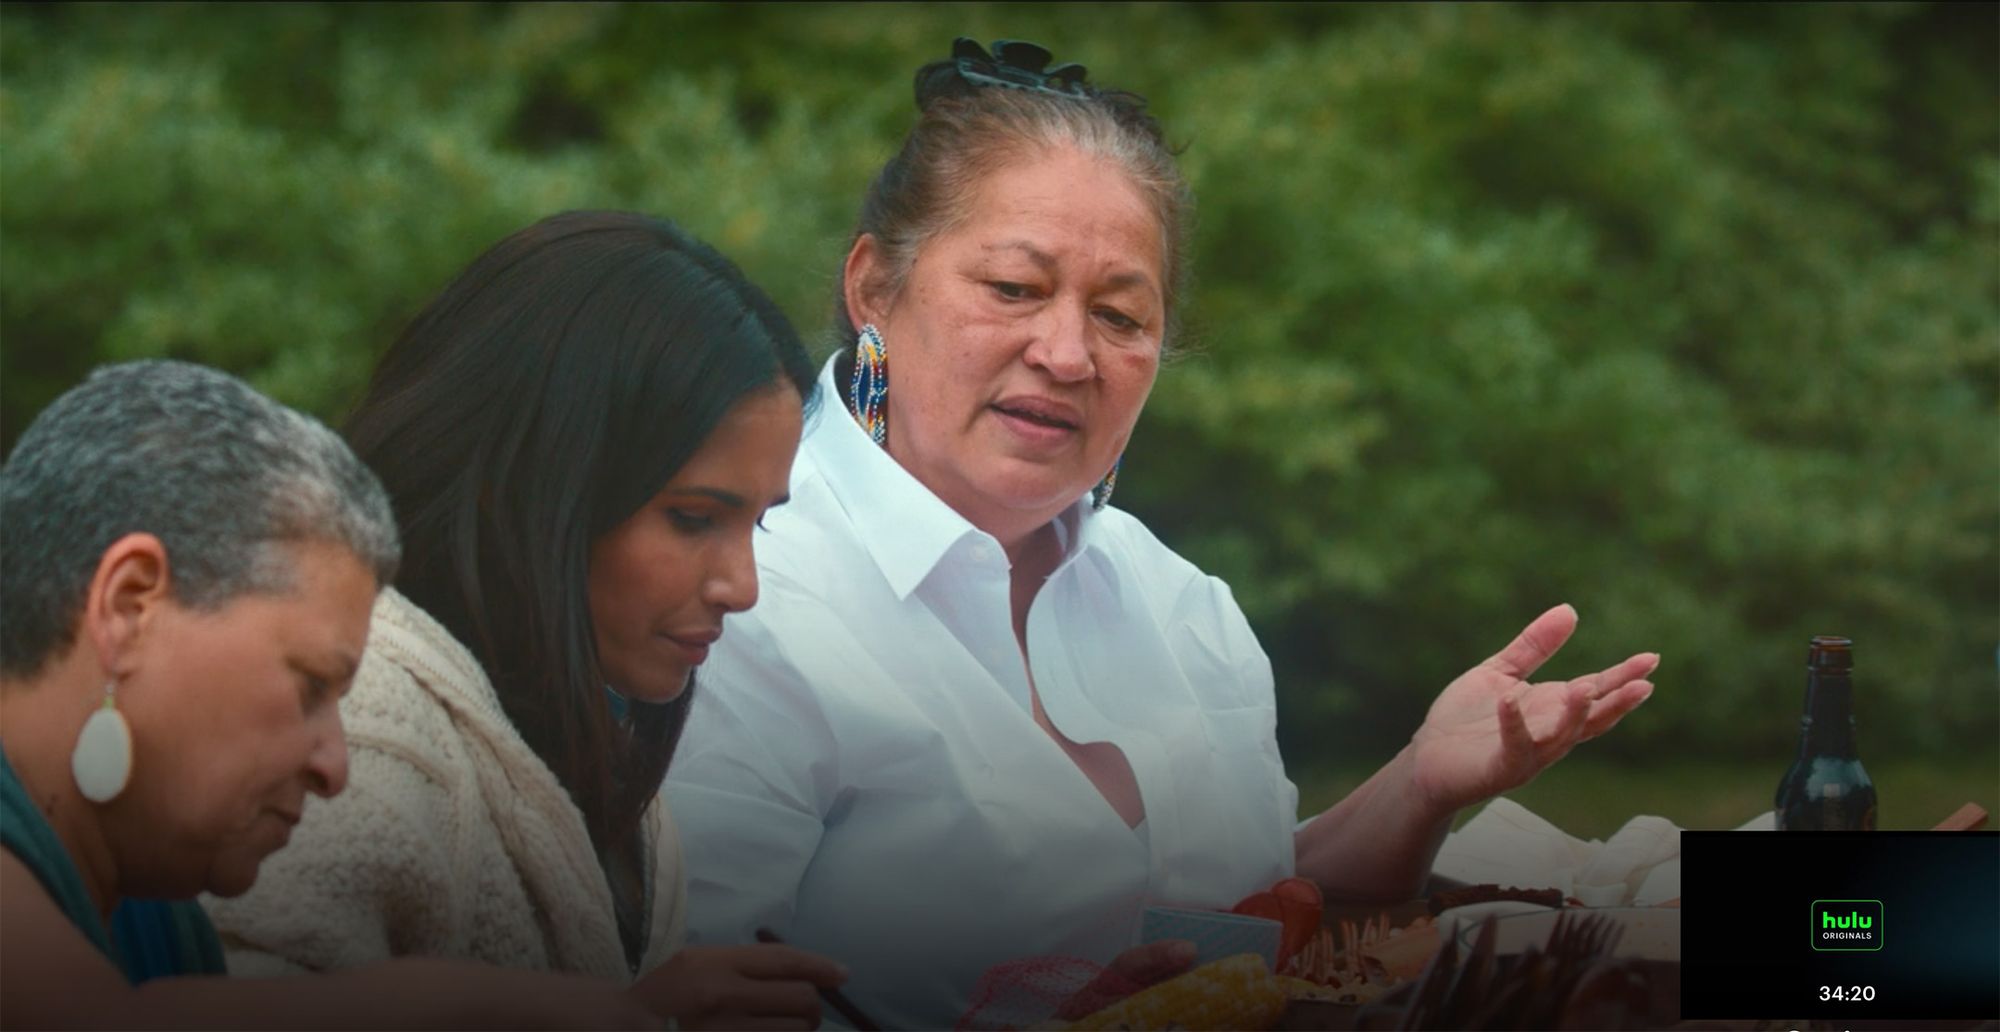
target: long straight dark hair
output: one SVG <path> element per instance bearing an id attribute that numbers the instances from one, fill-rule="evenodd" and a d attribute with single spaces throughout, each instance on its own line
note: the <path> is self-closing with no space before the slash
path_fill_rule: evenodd
<path id="1" fill-rule="evenodd" d="M 621 212 L 571 212 L 545 219 L 504 239 L 474 261 L 418 315 L 384 356 L 344 433 L 390 492 L 406 554 L 397 587 L 475 653 L 510 720 L 576 801 L 599 851 L 626 842 L 662 781 L 693 695 L 693 684 L 671 704 L 632 706 L 629 733 L 612 716 L 588 602 L 590 544 L 639 510 L 699 448 L 729 409 L 747 394 L 784 385 L 810 401 L 815 374 L 798 336 L 777 307 L 726 258 L 662 220 Z"/>

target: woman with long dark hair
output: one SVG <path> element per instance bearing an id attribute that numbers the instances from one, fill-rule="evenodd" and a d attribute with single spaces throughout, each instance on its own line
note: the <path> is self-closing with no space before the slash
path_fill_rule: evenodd
<path id="1" fill-rule="evenodd" d="M 580 212 L 551 217 L 496 244 L 444 289 L 384 356 L 345 433 L 388 490 L 404 541 L 404 567 L 374 612 L 367 660 L 346 703 L 353 786 L 346 795 L 308 810 L 290 849 L 272 860 L 255 892 L 211 905 L 235 972 L 341 968 L 396 954 L 441 955 L 638 979 L 635 988 L 682 1024 L 817 1021 L 815 986 L 839 981 L 834 964 L 780 946 L 680 949 L 684 913 L 678 837 L 656 797 L 694 691 L 694 674 L 729 615 L 754 605 L 758 584 L 750 537 L 767 509 L 782 503 L 815 374 L 795 333 L 770 300 L 721 255 L 662 221 L 626 213 Z"/>

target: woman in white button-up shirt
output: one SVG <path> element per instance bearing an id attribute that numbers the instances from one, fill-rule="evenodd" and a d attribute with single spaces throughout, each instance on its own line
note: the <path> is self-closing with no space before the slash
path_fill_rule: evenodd
<path id="1" fill-rule="evenodd" d="M 822 370 L 821 390 L 842 399 L 809 428 L 792 476 L 792 504 L 772 515 L 757 553 L 764 592 L 758 609 L 732 616 L 713 654 L 666 791 L 686 835 L 690 932 L 698 941 L 743 942 L 761 925 L 850 965 L 849 994 L 878 1020 L 900 1027 L 948 1027 L 973 1003 L 981 974 L 1013 958 L 1058 954 L 1108 962 L 1132 944 L 1142 907 L 1159 901 L 1223 907 L 1297 870 L 1340 896 L 1402 897 L 1418 886 L 1456 810 L 1524 782 L 1580 740 L 1602 732 L 1650 694 L 1650 653 L 1570 683 L 1524 681 L 1575 627 L 1568 606 L 1541 615 L 1514 643 L 1446 688 L 1407 748 L 1343 802 L 1303 825 L 1276 746 L 1272 671 L 1227 586 L 1175 555 L 1131 516 L 1104 505 L 1170 334 L 1187 193 L 1157 127 L 1137 97 L 1082 85 L 1081 69 L 1041 75 L 1047 53 L 1010 43 L 993 56 L 962 40 L 953 57 L 918 73 L 919 125 L 870 189 L 843 273 L 839 320 L 859 341 Z"/>

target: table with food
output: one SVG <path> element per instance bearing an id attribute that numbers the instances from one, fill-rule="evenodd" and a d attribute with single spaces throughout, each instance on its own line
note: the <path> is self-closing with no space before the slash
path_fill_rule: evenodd
<path id="1" fill-rule="evenodd" d="M 1182 937 L 1197 942 L 1199 965 L 1183 975 L 1121 995 L 1082 1017 L 1038 1025 L 1081 1030 L 1195 1029 L 1605 1029 L 1747 1030 L 1819 1027 L 1822 1022 L 1683 1020 L 1680 1010 L 1682 940 L 1678 828 L 1660 817 L 1635 817 L 1606 841 L 1579 841 L 1509 800 L 1500 798 L 1448 839 L 1423 896 L 1390 902 L 1327 899 L 1310 879 L 1288 878 L 1245 898 L 1225 912 L 1158 906 L 1147 911 L 1145 938 Z M 1969 803 L 1934 826 L 1933 831 L 1965 831 L 1985 827 L 1987 811 Z M 1779 817 L 1772 812 L 1750 819 L 1737 831 L 1774 831 Z M 967 1027 L 985 1027 L 975 1012 Z"/>
<path id="2" fill-rule="evenodd" d="M 1505 796 L 1493 800 L 1442 842 L 1422 896 L 1385 902 L 1326 898 L 1314 880 L 1290 876 L 1224 910 L 1159 905 L 1145 910 L 1142 941 L 1189 940 L 1196 947 L 1194 969 L 1152 985 L 1119 984 L 1112 971 L 1086 967 L 1066 973 L 1086 989 L 1068 993 L 1049 1021 L 1016 1021 L 1035 1009 L 996 1005 L 974 1009 L 960 1027 L 1058 1026 L 1077 1029 L 1744 1029 L 1822 1027 L 1815 1021 L 1682 1019 L 1682 829 L 1661 816 L 1633 816 L 1606 840 L 1579 840 Z M 1798 755 L 1777 785 L 1773 809 L 1742 824 L 1736 832 L 1874 832 L 1876 791 L 1853 746 L 1849 639 L 1823 636 L 1812 639 Z M 1002 976 L 1000 988 L 1064 986 L 1064 973 L 1032 965 Z M 1969 802 L 1930 830 L 1970 832 L 1986 825 L 1987 811 Z"/>

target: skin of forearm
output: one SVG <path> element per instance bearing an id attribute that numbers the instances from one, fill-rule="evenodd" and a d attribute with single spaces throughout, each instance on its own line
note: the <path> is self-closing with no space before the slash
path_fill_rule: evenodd
<path id="1" fill-rule="evenodd" d="M 1451 826 L 1455 811 L 1439 808 L 1416 792 L 1411 775 L 1412 749 L 1407 747 L 1354 791 L 1295 833 L 1296 867 L 1299 875 L 1314 880 L 1329 897 L 1359 900 L 1398 900 L 1417 895 Z"/>

